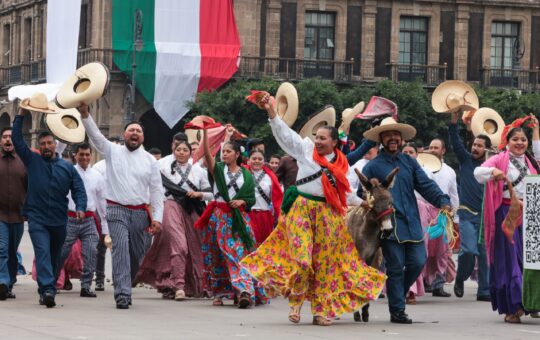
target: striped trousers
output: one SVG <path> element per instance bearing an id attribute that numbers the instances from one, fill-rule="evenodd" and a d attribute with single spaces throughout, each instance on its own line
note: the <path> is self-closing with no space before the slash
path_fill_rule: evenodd
<path id="1" fill-rule="evenodd" d="M 140 265 L 151 244 L 152 237 L 145 230 L 149 223 L 146 211 L 129 209 L 123 206 L 107 204 L 107 219 L 113 246 L 111 254 L 112 258 L 114 293 L 115 299 L 120 295 L 131 296 L 132 281 L 137 273 Z"/>
<path id="2" fill-rule="evenodd" d="M 90 289 L 96 264 L 97 249 L 97 245 L 99 241 L 99 237 L 93 217 L 87 217 L 80 222 L 78 222 L 76 218 L 69 217 L 67 225 L 66 236 L 62 249 L 59 268 L 62 268 L 71 251 L 73 245 L 77 239 L 81 240 L 83 263 L 83 271 L 81 277 L 81 288 Z"/>

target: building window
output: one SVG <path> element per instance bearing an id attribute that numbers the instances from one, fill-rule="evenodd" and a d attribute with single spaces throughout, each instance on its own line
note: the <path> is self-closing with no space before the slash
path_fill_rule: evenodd
<path id="1" fill-rule="evenodd" d="M 490 72 L 490 83 L 495 86 L 516 87 L 518 84 L 518 76 L 511 70 L 519 68 L 519 61 L 523 56 L 522 52 L 523 46 L 519 46 L 523 43 L 519 40 L 520 24 L 516 22 L 492 22 L 491 49 L 490 57 L 492 70 Z"/>
<path id="2" fill-rule="evenodd" d="M 24 21 L 24 36 L 23 49 L 24 47 L 23 56 L 23 61 L 25 62 L 30 61 L 32 60 L 33 40 L 32 19 L 33 18 L 25 18 Z"/>
<path id="3" fill-rule="evenodd" d="M 3 28 L 3 35 L 2 50 L 3 54 L 2 59 L 2 64 L 7 66 L 10 62 L 11 48 L 11 27 L 9 24 L 5 24 Z"/>
<path id="4" fill-rule="evenodd" d="M 424 17 L 412 17 L 402 16 L 400 20 L 399 47 L 399 64 L 405 64 L 409 66 L 400 66 L 398 70 L 398 80 L 409 80 L 413 81 L 418 78 L 425 80 L 426 72 L 426 67 L 412 65 L 427 65 L 427 53 L 428 29 L 429 25 L 428 18 Z"/>
<path id="5" fill-rule="evenodd" d="M 329 12 L 314 12 L 308 11 L 305 15 L 305 33 L 304 56 L 305 61 L 304 66 L 304 76 L 309 77 L 320 76 L 324 78 L 333 79 L 333 69 L 335 29 L 335 13 Z M 317 62 L 310 62 L 307 60 L 317 60 Z"/>
<path id="6" fill-rule="evenodd" d="M 91 17 L 90 14 L 90 6 L 87 0 L 83 0 L 81 7 L 80 21 L 79 36 L 79 48 L 85 48 L 89 47 L 90 41 L 89 33 L 90 35 L 89 26 L 90 25 L 89 21 Z"/>

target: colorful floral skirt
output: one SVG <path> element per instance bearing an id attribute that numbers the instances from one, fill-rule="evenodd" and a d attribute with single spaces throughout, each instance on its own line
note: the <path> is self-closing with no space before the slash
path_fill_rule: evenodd
<path id="1" fill-rule="evenodd" d="M 193 227 L 198 216 L 195 212 L 189 214 L 177 203 L 173 200 L 165 200 L 163 222 L 161 232 L 156 234 L 153 239 L 152 245 L 145 256 L 135 280 L 135 283 L 141 282 L 150 284 L 160 292 L 170 289 L 174 291 L 182 289 L 188 297 L 203 297 L 205 293 L 203 274 L 203 260 L 201 252 L 201 233 Z"/>
<path id="2" fill-rule="evenodd" d="M 246 249 L 240 238 L 232 233 L 232 212 L 227 213 L 218 207 L 216 207 L 206 228 L 202 233 L 202 247 L 204 267 L 204 277 L 206 281 L 206 286 L 211 289 L 215 297 L 222 297 L 233 298 L 243 292 L 249 292 L 255 304 L 264 304 L 268 302 L 264 289 L 257 283 L 247 270 L 241 267 L 239 263 L 252 249 Z M 246 228 L 253 239 L 253 234 L 249 217 L 246 213 L 242 212 L 246 224 Z"/>
<path id="3" fill-rule="evenodd" d="M 356 311 L 371 300 L 376 299 L 383 288 L 386 275 L 367 265 L 360 259 L 352 239 L 346 227 L 344 217 L 333 212 L 327 203 L 309 200 L 299 195 L 288 214 L 280 217 L 277 228 L 257 250 L 245 258 L 241 263 L 264 287 L 269 296 L 282 295 L 288 297 L 290 306 L 299 306 L 307 299 L 311 302 L 312 314 L 331 318 L 346 313 Z"/>

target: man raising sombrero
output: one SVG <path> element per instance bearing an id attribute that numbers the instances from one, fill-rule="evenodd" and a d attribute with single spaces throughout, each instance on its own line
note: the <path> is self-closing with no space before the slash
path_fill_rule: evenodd
<path id="1" fill-rule="evenodd" d="M 364 137 L 372 141 L 381 143 L 383 150 L 363 168 L 363 173 L 368 179 L 376 178 L 382 183 L 394 168 L 399 167 L 400 171 L 396 175 L 390 188 L 394 205 L 393 231 L 388 237 L 383 239 L 381 244 L 386 265 L 388 278 L 386 283 L 391 322 L 409 324 L 413 322 L 405 312 L 405 294 L 421 272 L 426 260 L 426 252 L 423 239 L 424 235 L 420 221 L 414 190 L 418 192 L 431 204 L 450 212 L 450 201 L 448 196 L 443 193 L 433 180 L 429 179 L 416 160 L 400 152 L 401 141 L 412 139 L 416 133 L 415 128 L 407 124 L 397 123 L 391 116 L 382 120 L 381 124 L 365 132 Z"/>

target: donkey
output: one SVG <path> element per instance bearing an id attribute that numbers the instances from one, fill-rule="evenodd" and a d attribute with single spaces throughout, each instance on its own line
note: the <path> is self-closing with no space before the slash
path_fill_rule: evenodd
<path id="1" fill-rule="evenodd" d="M 347 216 L 347 225 L 360 257 L 367 265 L 378 268 L 382 261 L 382 252 L 380 248 L 381 241 L 381 237 L 390 233 L 393 228 L 391 221 L 391 216 L 393 212 L 393 201 L 389 189 L 392 185 L 395 176 L 400 169 L 396 166 L 381 184 L 375 177 L 369 180 L 355 168 L 355 171 L 360 180 L 364 190 L 363 198 L 369 205 L 368 209 L 361 206 L 356 207 L 349 212 Z M 362 307 L 362 314 L 358 311 L 354 313 L 354 320 L 368 322 L 369 320 L 369 304 Z"/>

